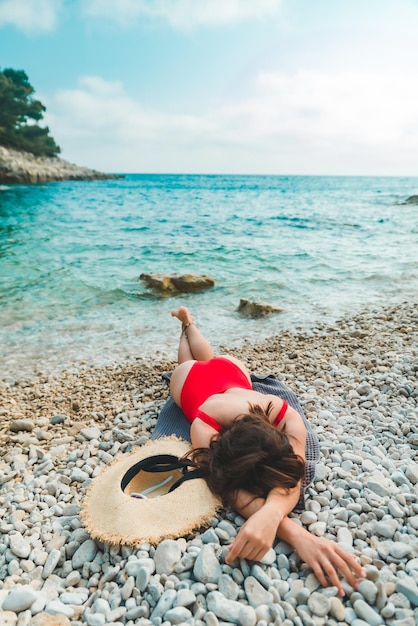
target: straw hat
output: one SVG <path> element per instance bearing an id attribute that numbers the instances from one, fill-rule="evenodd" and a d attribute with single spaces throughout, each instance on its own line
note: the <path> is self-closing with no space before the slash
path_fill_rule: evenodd
<path id="1" fill-rule="evenodd" d="M 176 538 L 185 535 L 202 526 L 207 525 L 222 503 L 212 493 L 203 478 L 195 477 L 195 472 L 188 472 L 185 479 L 183 470 L 176 467 L 176 460 L 191 450 L 190 444 L 173 436 L 150 441 L 127 455 L 117 459 L 92 481 L 81 510 L 81 517 L 92 538 L 111 544 L 134 546 L 144 542 L 155 544 L 166 538 Z M 168 459 L 160 455 L 170 455 L 168 466 L 164 464 Z M 179 486 L 173 486 L 179 480 Z M 148 459 L 157 455 L 156 459 Z"/>

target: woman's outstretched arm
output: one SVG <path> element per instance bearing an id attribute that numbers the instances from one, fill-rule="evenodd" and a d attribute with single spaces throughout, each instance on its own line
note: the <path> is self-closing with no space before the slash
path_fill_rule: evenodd
<path id="1" fill-rule="evenodd" d="M 298 502 L 300 490 L 299 485 L 287 494 L 283 494 L 277 489 L 272 490 L 266 499 L 255 497 L 249 492 L 241 490 L 236 496 L 233 508 L 243 516 L 246 520 L 230 548 L 230 554 L 227 559 L 227 563 L 237 557 L 260 561 L 266 553 L 272 546 L 277 536 L 278 529 L 285 516 Z"/>
<path id="2" fill-rule="evenodd" d="M 278 497 L 287 497 L 280 494 L 270 493 L 267 499 L 255 498 L 250 494 L 242 492 L 240 502 L 246 504 L 238 511 L 247 518 L 230 548 L 230 553 L 226 559 L 228 563 L 237 558 L 248 558 L 254 560 L 260 560 L 272 546 L 276 537 L 288 542 L 296 551 L 300 557 L 304 561 L 311 567 L 322 586 L 334 585 L 338 588 L 340 596 L 345 594 L 339 576 L 345 577 L 351 586 L 356 587 L 359 578 L 365 577 L 365 573 L 355 557 L 345 551 L 335 542 L 312 534 L 304 528 L 290 519 L 287 515 L 280 514 L 280 507 Z M 291 494 L 290 499 L 294 498 L 296 494 Z"/>
<path id="3" fill-rule="evenodd" d="M 322 586 L 333 585 L 337 587 L 340 595 L 344 595 L 338 572 L 345 578 L 352 587 L 357 588 L 358 578 L 362 578 L 366 575 L 356 557 L 348 553 L 340 547 L 338 543 L 322 537 L 315 536 L 286 516 L 278 528 L 277 536 L 294 547 L 300 558 L 310 566 Z"/>

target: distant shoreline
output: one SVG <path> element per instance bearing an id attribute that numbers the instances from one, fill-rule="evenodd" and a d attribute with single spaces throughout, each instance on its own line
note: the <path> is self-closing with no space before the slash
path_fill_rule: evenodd
<path id="1" fill-rule="evenodd" d="M 48 182 L 56 182 L 70 180 L 74 181 L 103 180 L 121 178 L 124 176 L 119 175 L 104 173 L 85 167 L 78 166 L 58 157 L 39 157 L 27 152 L 18 151 L 0 146 L 0 184 L 34 184 Z"/>

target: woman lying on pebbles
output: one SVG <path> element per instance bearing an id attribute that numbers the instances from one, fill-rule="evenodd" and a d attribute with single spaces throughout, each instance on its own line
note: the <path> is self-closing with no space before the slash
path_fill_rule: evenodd
<path id="1" fill-rule="evenodd" d="M 305 453 L 306 429 L 301 415 L 276 395 L 267 395 L 253 390 L 249 372 L 242 362 L 231 356 L 214 357 L 210 345 L 195 324 L 192 316 L 186 307 L 181 307 L 171 313 L 183 324 L 178 351 L 178 365 L 171 377 L 170 386 L 172 397 L 191 423 L 190 433 L 193 449 L 191 457 L 203 471 L 208 484 L 224 503 L 240 513 L 246 520 L 230 548 L 227 563 L 237 558 L 261 560 L 277 537 L 293 546 L 301 558 L 311 567 L 322 586 L 335 585 L 341 595 L 345 595 L 338 575 L 344 576 L 354 588 L 365 574 L 355 557 L 344 551 L 337 543 L 310 533 L 287 517 L 297 504 L 305 471 Z"/>

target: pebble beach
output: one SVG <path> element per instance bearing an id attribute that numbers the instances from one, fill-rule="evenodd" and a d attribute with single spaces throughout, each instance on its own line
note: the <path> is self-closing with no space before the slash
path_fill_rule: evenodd
<path id="1" fill-rule="evenodd" d="M 161 374 L 173 369 L 174 363 L 164 357 L 152 363 L 139 358 L 116 366 L 92 367 L 1 382 L 0 473 L 0 626 L 115 626 L 187 624 L 198 626 L 237 625 L 248 626 L 345 626 L 415 626 L 418 622 L 418 387 L 418 303 L 405 303 L 371 310 L 297 333 L 288 331 L 258 344 L 247 342 L 235 349 L 222 348 L 241 358 L 254 373 L 272 373 L 295 391 L 320 441 L 321 455 L 314 481 L 307 490 L 306 511 L 293 519 L 315 534 L 335 540 L 357 556 L 367 573 L 355 591 L 344 581 L 345 597 L 338 597 L 336 587 L 322 588 L 312 572 L 286 543 L 277 542 L 261 563 L 242 560 L 231 565 L 224 563 L 228 547 L 243 522 L 232 510 L 221 511 L 209 526 L 179 540 L 165 540 L 157 546 L 112 547 L 91 540 L 78 514 L 90 482 L 115 458 L 148 441 L 159 412 L 168 396 L 168 388 Z"/>

